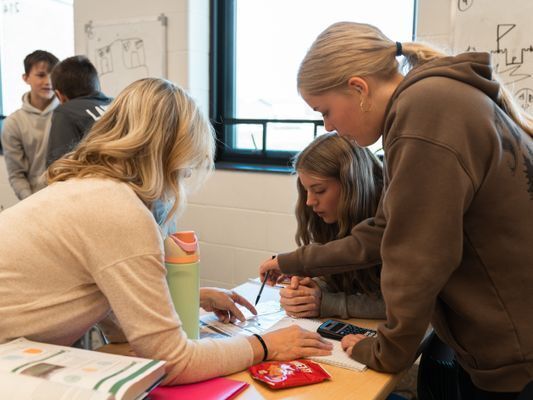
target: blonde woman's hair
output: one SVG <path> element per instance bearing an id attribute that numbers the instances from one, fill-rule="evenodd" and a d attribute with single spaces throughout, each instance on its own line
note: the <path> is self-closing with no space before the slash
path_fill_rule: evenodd
<path id="1" fill-rule="evenodd" d="M 168 214 L 167 221 L 182 210 L 186 198 L 184 180 L 194 170 L 195 183 L 200 183 L 212 169 L 215 147 L 213 129 L 208 120 L 201 112 L 195 102 L 183 89 L 164 79 L 146 78 L 132 83 L 119 94 L 101 118 L 95 123 L 90 131 L 74 150 L 52 164 L 48 170 L 48 184 L 75 178 L 100 177 L 114 179 L 130 186 L 141 200 L 151 209 L 156 200 L 172 201 L 173 205 Z"/>
<path id="2" fill-rule="evenodd" d="M 401 69 L 397 59 L 397 51 L 396 42 L 392 41 L 377 28 L 371 25 L 352 22 L 338 22 L 328 27 L 317 37 L 301 63 L 297 77 L 298 92 L 310 95 L 319 95 L 334 89 L 342 89 L 346 86 L 349 79 L 354 76 L 375 76 L 385 79 L 391 78 Z M 409 70 L 432 60 L 447 56 L 443 52 L 423 43 L 405 42 L 401 44 L 404 58 L 404 69 Z M 533 117 L 525 112 L 519 105 L 509 90 L 501 83 L 499 95 L 499 103 L 502 108 L 524 131 L 533 137 Z M 493 79 L 501 82 L 497 74 L 493 73 Z"/>
<path id="3" fill-rule="evenodd" d="M 347 236 L 355 225 L 375 214 L 383 186 L 382 166 L 379 160 L 367 149 L 359 147 L 356 143 L 347 138 L 339 136 L 335 133 L 328 133 L 318 137 L 293 159 L 293 165 L 296 172 L 302 172 L 319 179 L 335 179 L 341 184 L 340 197 L 337 210 L 337 223 L 327 224 L 306 204 L 307 193 L 298 177 L 297 182 L 298 198 L 296 208 L 297 230 L 295 237 L 297 244 L 300 246 L 315 242 L 324 243 Z M 337 290 L 350 293 L 363 292 L 369 294 L 376 294 L 380 292 L 379 279 L 380 267 L 373 267 L 346 273 L 332 275 L 324 278 L 328 284 Z"/>

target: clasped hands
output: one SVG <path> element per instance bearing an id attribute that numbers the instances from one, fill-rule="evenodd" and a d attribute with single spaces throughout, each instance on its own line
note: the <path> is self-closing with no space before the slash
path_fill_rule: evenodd
<path id="1" fill-rule="evenodd" d="M 320 309 L 322 298 L 322 290 L 315 280 L 309 277 L 304 277 L 292 276 L 290 279 L 290 284 L 280 290 L 280 303 L 289 316 L 297 318 L 315 318 L 320 316 Z M 261 279 L 265 279 L 266 272 L 270 270 L 269 279 L 267 283 L 273 285 L 284 278 L 284 275 L 281 273 L 277 259 L 267 259 L 260 267 L 260 273 Z M 357 335 L 346 335 L 341 341 L 341 345 L 344 351 L 350 356 L 354 345 L 367 337 L 358 333 Z"/>

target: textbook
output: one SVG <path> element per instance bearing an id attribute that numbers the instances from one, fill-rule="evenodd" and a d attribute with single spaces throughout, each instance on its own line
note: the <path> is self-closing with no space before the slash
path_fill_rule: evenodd
<path id="1" fill-rule="evenodd" d="M 159 387 L 153 390 L 149 395 L 149 400 L 227 400 L 233 398 L 244 390 L 250 385 L 248 383 L 223 377 L 210 379 L 206 381 L 176 386 Z"/>
<path id="2" fill-rule="evenodd" d="M 341 348 L 341 341 L 324 338 L 328 342 L 332 343 L 333 347 L 332 354 L 327 356 L 319 356 L 305 357 L 308 359 L 321 363 L 337 366 L 343 368 L 361 372 L 367 369 L 367 366 L 353 359 Z M 316 332 L 322 321 L 313 319 L 303 318 L 294 318 L 286 316 L 275 325 L 268 330 L 273 330 L 287 327 L 293 324 L 296 324 L 305 329 Z"/>
<path id="3" fill-rule="evenodd" d="M 96 352 L 63 346 L 41 343 L 21 338 L 0 345 L 0 398 L 22 400 L 47 399 L 70 400 L 136 400 L 143 399 L 149 391 L 163 379 L 165 372 L 163 361 Z"/>

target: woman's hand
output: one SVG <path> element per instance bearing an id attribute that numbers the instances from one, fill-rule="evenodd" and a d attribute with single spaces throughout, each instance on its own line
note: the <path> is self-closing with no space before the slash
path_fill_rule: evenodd
<path id="1" fill-rule="evenodd" d="M 351 356 L 353 348 L 358 342 L 362 340 L 367 338 L 368 337 L 361 334 L 352 335 L 354 334 L 350 334 L 345 336 L 344 336 L 341 341 L 341 346 L 344 351 L 350 356 Z"/>
<path id="2" fill-rule="evenodd" d="M 299 318 L 304 317 L 318 317 L 320 313 L 321 294 L 321 290 L 317 283 L 312 279 L 308 277 L 303 278 L 294 276 L 291 279 L 290 285 L 280 290 L 280 302 L 286 313 L 290 316 Z"/>
<path id="3" fill-rule="evenodd" d="M 268 349 L 268 359 L 282 361 L 292 360 L 303 357 L 329 355 L 333 347 L 331 343 L 328 342 L 317 333 L 306 330 L 296 325 L 267 333 L 262 336 Z M 258 341 L 254 336 L 250 336 L 249 339 L 254 349 L 254 363 L 261 361 L 263 357 L 263 351 L 261 346 Z"/>
<path id="4" fill-rule="evenodd" d="M 211 287 L 200 288 L 200 306 L 205 310 L 209 312 L 214 312 L 218 319 L 224 323 L 233 322 L 237 319 L 245 322 L 245 318 L 243 314 L 238 308 L 236 304 L 239 304 L 245 307 L 257 316 L 257 312 L 254 306 L 246 299 L 234 291 Z"/>
<path id="5" fill-rule="evenodd" d="M 273 257 L 266 260 L 261 264 L 259 269 L 260 277 L 261 282 L 263 282 L 266 276 L 266 274 L 270 271 L 267 282 L 268 285 L 273 286 L 275 285 L 277 281 L 282 275 L 278 262 L 277 257 Z"/>

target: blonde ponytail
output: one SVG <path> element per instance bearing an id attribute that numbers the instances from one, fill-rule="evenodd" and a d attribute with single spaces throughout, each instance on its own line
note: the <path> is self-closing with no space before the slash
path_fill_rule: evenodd
<path id="1" fill-rule="evenodd" d="M 411 69 L 438 58 L 446 57 L 448 55 L 443 52 L 431 46 L 422 43 L 408 42 L 403 42 L 402 45 L 402 54 L 404 57 L 404 65 L 408 71 Z"/>
<path id="2" fill-rule="evenodd" d="M 342 88 L 352 76 L 379 76 L 385 79 L 392 76 L 400 71 L 400 66 L 397 60 L 398 51 L 404 58 L 401 69 L 407 71 L 433 60 L 447 56 L 445 53 L 429 45 L 418 42 L 405 42 L 398 45 L 387 37 L 376 27 L 371 25 L 352 22 L 338 22 L 330 26 L 317 37 L 308 51 L 299 68 L 297 79 L 298 91 L 310 95 L 319 95 L 329 90 Z M 519 105 L 510 91 L 506 88 L 497 74 L 493 72 L 493 79 L 500 83 L 499 104 L 515 123 L 531 136 L 533 136 L 533 117 L 524 111 Z"/>

